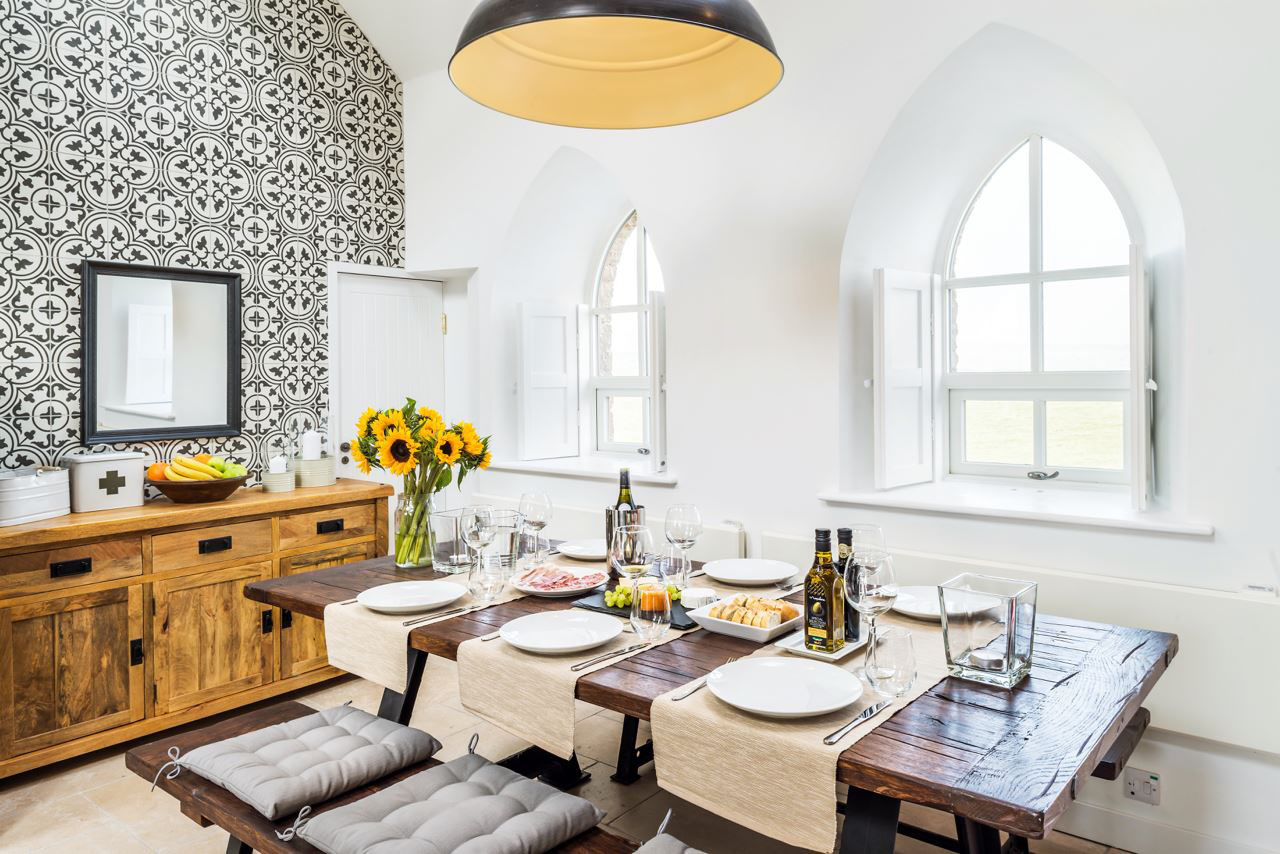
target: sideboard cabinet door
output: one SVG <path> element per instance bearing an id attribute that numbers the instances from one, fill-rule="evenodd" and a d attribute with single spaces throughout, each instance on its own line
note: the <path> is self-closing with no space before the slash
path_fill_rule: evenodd
<path id="1" fill-rule="evenodd" d="M 273 627 L 270 620 L 271 610 L 244 597 L 244 587 L 249 583 L 270 577 L 271 564 L 267 562 L 170 578 L 153 583 L 154 612 L 153 616 L 155 700 L 155 714 L 174 712 L 266 684 L 273 680 Z"/>
<path id="2" fill-rule="evenodd" d="M 323 621 L 296 614 L 288 614 L 282 618 L 281 645 L 281 678 L 287 678 L 318 669 L 328 664 L 324 635 Z M 331 567 L 363 561 L 373 557 L 377 547 L 371 543 L 362 543 L 349 546 L 326 549 L 280 558 L 280 576 L 284 577 Z"/>
<path id="3" fill-rule="evenodd" d="M 104 591 L 87 593 L 0 608 L 0 756 L 12 756 L 44 748 L 144 718 L 143 599 L 141 584 Z"/>

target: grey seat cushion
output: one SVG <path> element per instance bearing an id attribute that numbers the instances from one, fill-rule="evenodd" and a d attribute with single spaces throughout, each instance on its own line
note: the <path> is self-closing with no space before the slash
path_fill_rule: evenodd
<path id="1" fill-rule="evenodd" d="M 595 826 L 605 814 L 590 802 L 470 754 L 419 773 L 370 796 L 312 817 L 298 835 L 327 854 L 540 854 Z"/>
<path id="2" fill-rule="evenodd" d="M 347 705 L 322 711 L 194 749 L 180 759 L 181 766 L 225 788 L 272 821 L 288 815 L 305 805 L 316 805 L 410 765 L 427 760 L 440 748 L 439 742 L 427 733 L 378 717 Z"/>
<path id="3" fill-rule="evenodd" d="M 638 849 L 634 854 L 704 854 L 704 852 L 691 848 L 672 836 L 664 833 L 653 838 Z"/>

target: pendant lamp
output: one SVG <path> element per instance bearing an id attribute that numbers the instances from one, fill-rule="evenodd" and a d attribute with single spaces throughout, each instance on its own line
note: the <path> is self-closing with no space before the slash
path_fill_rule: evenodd
<path id="1" fill-rule="evenodd" d="M 782 78 L 783 66 L 763 21 L 748 0 L 482 0 L 467 21 L 449 65 L 449 75 L 459 90 L 472 99 L 499 112 L 543 123 L 585 128 L 613 129 L 661 127 L 705 120 L 745 107 L 769 93 Z"/>

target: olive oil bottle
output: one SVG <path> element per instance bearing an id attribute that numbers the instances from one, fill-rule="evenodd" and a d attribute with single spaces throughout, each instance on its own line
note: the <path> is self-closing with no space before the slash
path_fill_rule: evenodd
<path id="1" fill-rule="evenodd" d="M 857 601 L 857 590 L 849 585 L 856 584 L 857 572 L 849 572 L 853 554 L 852 529 L 845 527 L 837 530 L 838 549 L 835 562 L 835 570 L 845 582 L 847 596 L 845 607 L 845 643 L 855 643 L 860 639 L 861 617 L 855 608 L 849 606 L 848 601 Z"/>
<path id="2" fill-rule="evenodd" d="M 815 530 L 815 555 L 814 562 L 805 579 L 805 630 L 804 641 L 806 648 L 818 652 L 833 653 L 843 648 L 845 641 L 844 597 L 843 593 L 844 583 L 833 562 L 830 529 L 820 528 Z"/>

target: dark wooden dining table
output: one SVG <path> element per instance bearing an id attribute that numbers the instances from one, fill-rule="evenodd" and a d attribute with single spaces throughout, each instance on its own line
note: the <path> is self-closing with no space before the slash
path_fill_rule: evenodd
<path id="1" fill-rule="evenodd" d="M 836 777 L 849 788 L 839 850 L 844 854 L 889 854 L 898 832 L 962 854 L 992 854 L 1027 851 L 1026 839 L 1043 839 L 1091 775 L 1114 779 L 1150 718 L 1141 705 L 1178 650 L 1177 635 L 1040 614 L 1037 619 L 1031 675 L 1012 691 L 948 676 L 840 754 Z M 656 697 L 705 675 L 731 658 L 750 654 L 758 645 L 701 629 L 581 677 L 576 686 L 577 699 L 624 715 L 615 782 L 634 782 L 639 765 L 652 760 L 652 744 L 637 745 L 638 726 Z M 455 660 L 460 643 L 496 631 L 507 621 L 527 614 L 570 607 L 573 599 L 527 597 L 414 628 L 409 635 L 409 682 L 404 692 L 385 691 L 379 715 L 408 723 L 428 654 Z M 246 597 L 303 616 L 322 619 L 325 605 L 350 599 L 366 588 L 397 581 L 447 577 L 430 571 L 398 569 L 391 558 L 386 557 L 248 584 Z M 898 823 L 902 800 L 953 813 L 957 839 Z M 560 778 L 568 786 L 580 775 L 575 762 Z"/>

